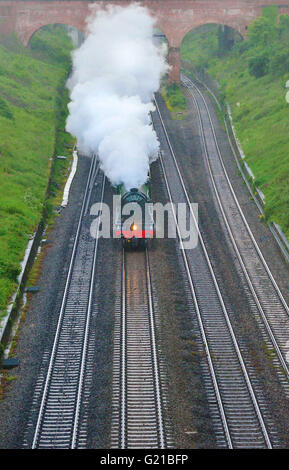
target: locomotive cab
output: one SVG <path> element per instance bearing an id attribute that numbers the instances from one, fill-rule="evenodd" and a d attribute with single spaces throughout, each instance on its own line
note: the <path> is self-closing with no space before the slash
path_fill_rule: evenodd
<path id="1" fill-rule="evenodd" d="M 154 223 L 152 213 L 152 209 L 149 203 L 151 202 L 150 194 L 149 181 L 139 188 L 132 188 L 128 191 L 124 190 L 123 185 L 119 190 L 121 196 L 121 212 L 116 229 L 116 236 L 122 238 L 122 243 L 125 248 L 145 248 L 149 239 L 154 238 Z"/>

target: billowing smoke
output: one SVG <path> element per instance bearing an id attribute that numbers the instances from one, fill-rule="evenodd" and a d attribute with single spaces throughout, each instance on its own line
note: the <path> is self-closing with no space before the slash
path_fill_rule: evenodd
<path id="1" fill-rule="evenodd" d="M 101 167 L 114 186 L 123 182 L 127 190 L 139 186 L 146 182 L 149 163 L 156 158 L 159 145 L 156 135 L 150 124 L 149 112 L 154 109 L 151 100 L 154 92 L 159 90 L 161 76 L 168 70 L 163 51 L 153 44 L 153 30 L 155 22 L 144 7 L 137 5 L 123 7 L 109 7 L 102 11 L 95 9 L 92 17 L 89 21 L 89 35 L 79 49 L 73 53 L 73 72 L 67 84 L 70 91 L 69 115 L 66 130 L 76 137 L 79 149 L 87 154 L 98 153 Z"/>

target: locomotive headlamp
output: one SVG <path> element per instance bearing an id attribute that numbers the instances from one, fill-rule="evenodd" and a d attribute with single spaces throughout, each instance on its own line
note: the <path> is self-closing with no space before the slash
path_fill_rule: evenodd
<path id="1" fill-rule="evenodd" d="M 132 231 L 136 231 L 137 229 L 137 225 L 134 223 L 133 222 L 130 228 Z"/>

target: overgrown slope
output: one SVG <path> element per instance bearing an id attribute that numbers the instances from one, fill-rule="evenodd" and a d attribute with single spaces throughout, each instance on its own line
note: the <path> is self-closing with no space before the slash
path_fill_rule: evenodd
<path id="1" fill-rule="evenodd" d="M 222 30 L 216 25 L 207 26 L 203 32 L 196 30 L 189 33 L 184 39 L 181 50 L 182 58 L 194 64 L 199 71 L 205 69 L 211 78 L 217 80 L 220 86 L 219 95 L 230 104 L 237 133 L 248 162 L 256 177 L 256 183 L 266 196 L 265 213 L 269 220 L 279 223 L 288 237 L 289 235 L 289 105 L 285 99 L 286 90 L 285 85 L 289 77 L 289 15 L 281 15 L 279 24 L 276 20 L 278 10 L 274 7 L 264 9 L 263 15 L 249 26 L 248 37 L 245 41 L 235 42 L 233 48 L 231 41 L 222 41 Z"/>
<path id="2" fill-rule="evenodd" d="M 7 38 L 0 43 L 0 318 L 13 291 L 19 271 L 19 264 L 23 256 L 29 235 L 34 232 L 42 216 L 44 200 L 50 173 L 52 157 L 56 151 L 62 154 L 71 139 L 64 131 L 64 125 L 66 114 L 67 93 L 64 88 L 66 78 L 71 66 L 70 57 L 71 43 L 63 29 L 56 27 L 46 27 L 32 37 L 31 48 L 24 48 L 15 37 Z"/>
<path id="3" fill-rule="evenodd" d="M 185 97 L 181 88 L 178 84 L 174 83 L 170 84 L 164 82 L 160 90 L 162 96 L 166 103 L 167 107 L 171 113 L 173 119 L 183 119 L 186 114 L 186 101 Z"/>

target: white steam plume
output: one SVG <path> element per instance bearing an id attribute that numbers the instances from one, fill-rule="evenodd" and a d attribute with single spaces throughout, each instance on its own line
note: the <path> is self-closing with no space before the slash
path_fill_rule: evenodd
<path id="1" fill-rule="evenodd" d="M 73 72 L 67 84 L 70 91 L 71 102 L 68 106 L 70 114 L 65 129 L 77 138 L 79 149 L 88 154 L 98 152 L 101 166 L 106 175 L 114 185 L 123 183 L 127 189 L 140 186 L 146 181 L 149 163 L 156 158 L 159 143 L 150 123 L 149 112 L 154 109 L 151 100 L 153 95 L 159 88 L 161 77 L 168 69 L 163 52 L 153 44 L 153 30 L 155 21 L 144 7 L 137 5 L 123 7 L 109 7 L 105 10 L 95 10 L 89 24 L 89 35 L 79 49 L 73 53 Z"/>

